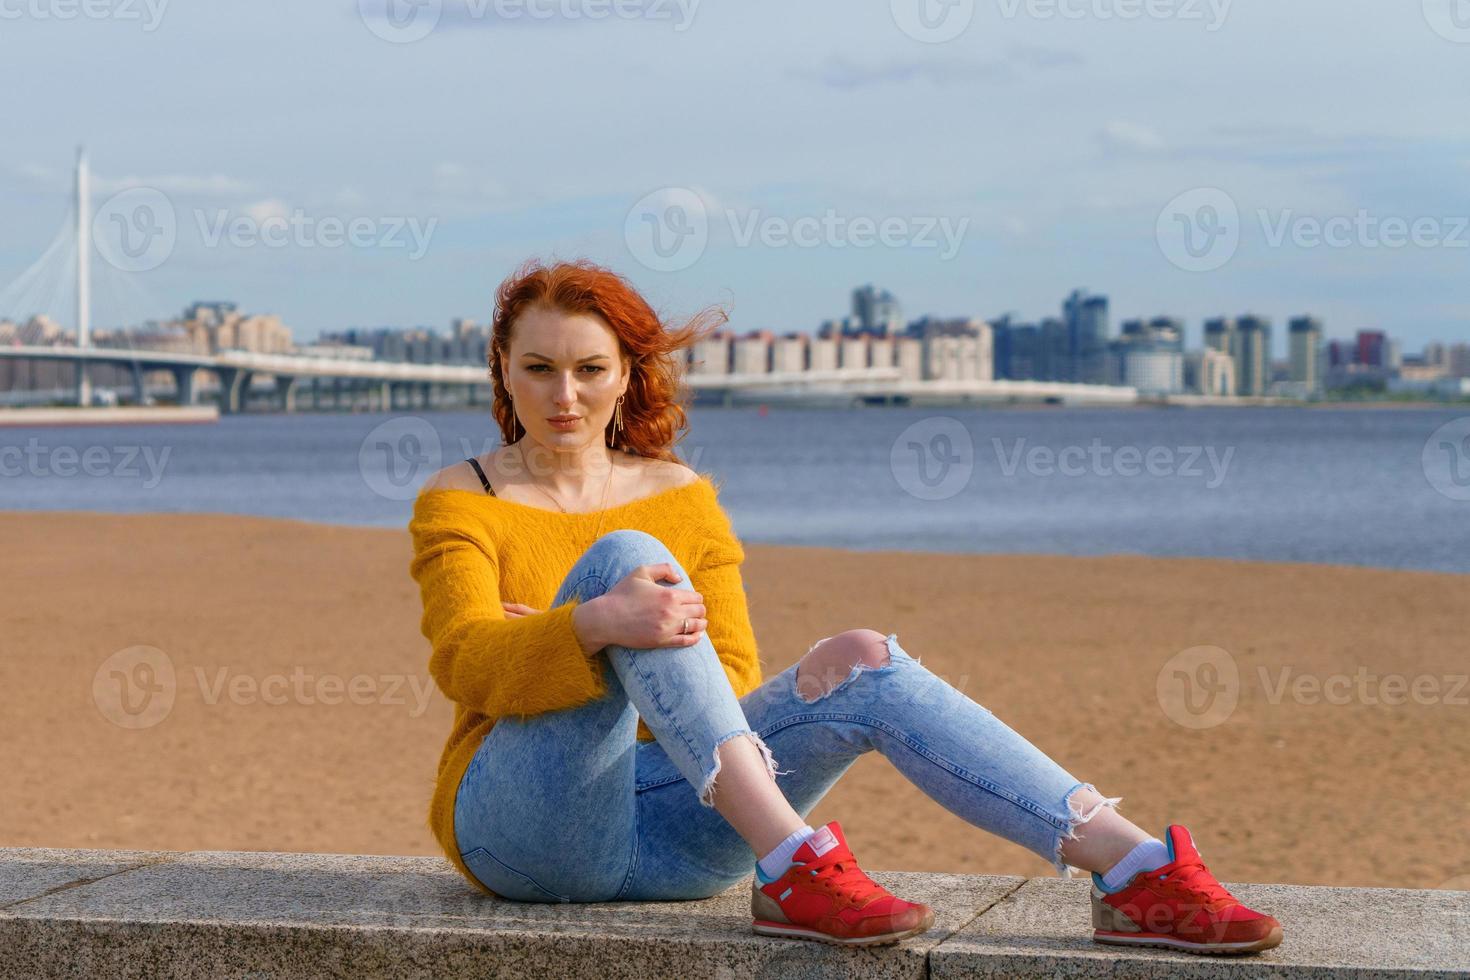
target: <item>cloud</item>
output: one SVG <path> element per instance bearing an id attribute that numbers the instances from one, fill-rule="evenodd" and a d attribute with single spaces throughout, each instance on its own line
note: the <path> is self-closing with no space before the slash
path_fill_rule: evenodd
<path id="1" fill-rule="evenodd" d="M 169 195 L 216 197 L 233 196 L 249 193 L 253 186 L 247 182 L 223 175 L 196 175 L 174 174 L 147 176 L 130 176 L 113 178 L 93 173 L 92 180 L 93 189 L 96 193 L 110 194 L 137 187 L 151 188 Z"/>
<path id="2" fill-rule="evenodd" d="M 1108 121 L 1094 136 L 1105 150 L 1111 152 L 1151 152 L 1165 149 L 1166 145 L 1162 137 L 1152 129 L 1146 126 L 1122 120 Z"/>
<path id="3" fill-rule="evenodd" d="M 884 61 L 859 62 L 839 55 L 832 56 L 818 70 L 798 69 L 791 72 L 793 76 L 817 81 L 835 89 L 850 90 L 876 85 L 927 81 L 936 85 L 1003 82 L 1014 80 L 1018 75 L 1018 68 L 1040 71 L 1076 66 L 1085 63 L 1078 53 L 1065 49 L 1030 46 L 1013 46 L 1003 58 L 989 60 L 954 58 L 939 60 L 931 58 L 891 59 Z"/>

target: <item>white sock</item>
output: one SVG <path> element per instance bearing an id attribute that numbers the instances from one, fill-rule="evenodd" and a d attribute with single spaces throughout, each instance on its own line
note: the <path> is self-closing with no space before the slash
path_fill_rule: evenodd
<path id="1" fill-rule="evenodd" d="M 1151 871 L 1168 863 L 1170 859 L 1167 846 L 1160 840 L 1152 838 L 1137 845 L 1102 876 L 1104 889 L 1116 890 L 1126 885 L 1131 878 L 1140 871 Z"/>
<path id="2" fill-rule="evenodd" d="M 767 855 L 758 861 L 758 867 L 767 882 L 776 880 L 791 866 L 791 857 L 804 841 L 816 831 L 808 825 L 793 833 Z"/>

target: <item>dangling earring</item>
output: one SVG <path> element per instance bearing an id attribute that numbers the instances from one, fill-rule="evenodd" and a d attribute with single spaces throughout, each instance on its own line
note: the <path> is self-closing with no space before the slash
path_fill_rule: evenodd
<path id="1" fill-rule="evenodd" d="M 615 447 L 617 434 L 623 427 L 622 412 L 621 409 L 623 398 L 620 395 L 615 404 L 615 411 L 613 421 L 613 431 L 608 443 L 609 447 Z"/>

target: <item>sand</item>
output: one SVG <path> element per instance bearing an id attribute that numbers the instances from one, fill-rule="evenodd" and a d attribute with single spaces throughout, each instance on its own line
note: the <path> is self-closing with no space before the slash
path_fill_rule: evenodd
<path id="1" fill-rule="evenodd" d="M 1470 606 L 1470 576 L 1221 560 L 947 555 L 748 545 L 745 577 L 766 674 L 788 667 L 816 638 L 859 625 L 897 634 L 905 649 L 1108 795 L 1123 796 L 1122 812 L 1156 833 L 1170 820 L 1189 824 L 1213 869 L 1225 880 L 1366 886 L 1436 887 L 1470 881 L 1470 713 L 1464 617 Z M 423 814 L 452 710 L 428 677 L 407 533 L 232 516 L 0 513 L 0 683 L 7 695 L 0 719 L 0 846 L 263 850 L 435 855 Z M 814 824 L 838 818 L 869 869 L 1046 875 L 1050 866 L 1017 846 L 984 834 L 927 799 L 877 754 L 865 756 L 812 814 Z M 141 682 L 127 650 L 154 647 L 175 672 L 174 694 L 131 716 L 110 676 L 119 667 Z M 1208 669 L 1233 662 L 1239 672 L 1238 705 L 1218 700 L 1199 716 L 1180 703 L 1180 676 L 1211 681 Z M 1203 670 L 1179 653 L 1201 646 L 1221 648 Z"/>

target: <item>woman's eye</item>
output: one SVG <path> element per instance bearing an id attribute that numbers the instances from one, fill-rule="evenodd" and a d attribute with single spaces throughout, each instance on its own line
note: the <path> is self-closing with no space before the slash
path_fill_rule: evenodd
<path id="1" fill-rule="evenodd" d="M 589 369 L 594 372 L 599 372 L 605 370 L 602 367 L 594 365 L 584 365 L 585 368 Z"/>

